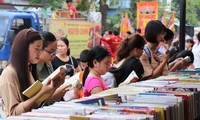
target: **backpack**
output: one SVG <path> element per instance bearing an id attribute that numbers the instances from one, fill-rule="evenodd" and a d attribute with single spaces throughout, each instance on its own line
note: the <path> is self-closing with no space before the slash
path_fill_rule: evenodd
<path id="1" fill-rule="evenodd" d="M 71 77 L 72 76 L 77 72 L 75 72 L 74 63 L 71 56 L 69 56 L 71 63 L 72 64 L 65 64 L 66 68 L 67 68 L 65 74 L 68 75 L 68 73 Z"/>
<path id="2" fill-rule="evenodd" d="M 144 46 L 144 50 L 148 58 L 149 63 L 151 64 L 151 56 L 152 58 L 150 50 L 147 46 Z"/>

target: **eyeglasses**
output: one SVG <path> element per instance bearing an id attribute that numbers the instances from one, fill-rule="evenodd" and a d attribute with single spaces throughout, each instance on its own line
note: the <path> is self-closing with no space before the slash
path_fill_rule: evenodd
<path id="1" fill-rule="evenodd" d="M 57 52 L 57 50 L 56 50 L 52 52 L 49 51 L 44 49 L 44 51 L 48 53 L 52 56 L 55 56 Z"/>

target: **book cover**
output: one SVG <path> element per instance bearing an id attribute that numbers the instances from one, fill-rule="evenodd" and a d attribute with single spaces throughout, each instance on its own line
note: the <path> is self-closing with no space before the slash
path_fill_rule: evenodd
<path id="1" fill-rule="evenodd" d="M 42 82 L 43 84 L 47 83 L 49 79 L 53 80 L 58 77 L 58 76 L 62 74 L 66 71 L 66 67 L 65 66 L 61 66 L 59 67 L 52 73 Z"/>
<path id="2" fill-rule="evenodd" d="M 30 98 L 32 97 L 39 92 L 43 85 L 42 86 L 42 82 L 41 82 L 38 80 L 27 89 L 23 92 L 23 96 L 24 95 Z"/>
<path id="3" fill-rule="evenodd" d="M 92 105 L 101 106 L 105 106 L 105 101 L 103 97 L 99 97 L 91 98 L 93 97 L 89 97 L 86 99 L 82 99 L 75 102 L 77 103 L 88 104 Z"/>

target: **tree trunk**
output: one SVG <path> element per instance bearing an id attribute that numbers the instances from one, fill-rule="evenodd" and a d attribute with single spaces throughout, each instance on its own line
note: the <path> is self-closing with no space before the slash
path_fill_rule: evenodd
<path id="1" fill-rule="evenodd" d="M 100 11 L 102 15 L 102 31 L 104 31 L 108 30 L 107 19 L 107 13 L 108 5 L 106 4 L 106 0 L 100 0 Z"/>

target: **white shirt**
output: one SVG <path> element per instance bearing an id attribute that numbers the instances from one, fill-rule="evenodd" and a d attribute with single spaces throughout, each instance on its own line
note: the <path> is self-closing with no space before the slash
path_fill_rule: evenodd
<path id="1" fill-rule="evenodd" d="M 193 46 L 192 51 L 194 55 L 194 60 L 193 65 L 194 63 L 195 68 L 200 68 L 200 43 L 199 42 L 197 43 Z"/>
<path id="2" fill-rule="evenodd" d="M 113 74 L 109 72 L 106 72 L 105 74 L 101 76 L 105 81 L 110 89 L 111 88 L 117 87 L 116 82 L 116 80 Z"/>

